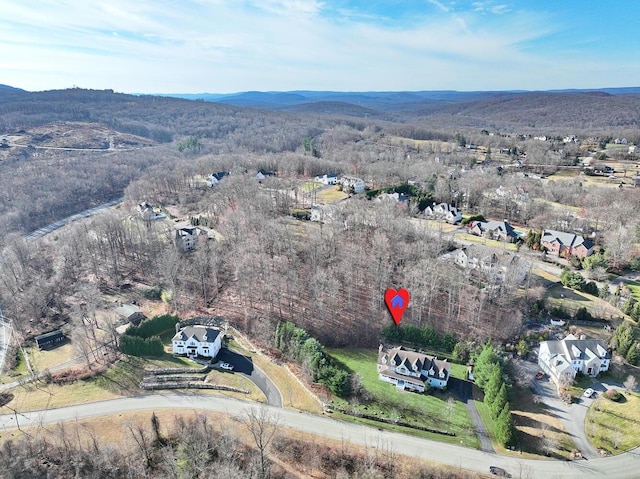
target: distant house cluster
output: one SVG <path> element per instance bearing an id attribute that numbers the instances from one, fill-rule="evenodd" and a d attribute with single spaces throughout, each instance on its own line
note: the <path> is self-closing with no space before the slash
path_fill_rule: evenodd
<path id="1" fill-rule="evenodd" d="M 323 174 L 315 177 L 314 181 L 326 185 L 335 185 L 340 184 L 345 191 L 351 191 L 354 193 L 361 193 L 365 191 L 365 184 L 363 179 L 354 177 L 346 176 L 339 177 L 335 174 Z"/>
<path id="2" fill-rule="evenodd" d="M 451 205 L 447 203 L 443 203 L 437 204 L 435 203 L 431 206 L 427 206 L 423 212 L 426 218 L 430 219 L 441 220 L 451 224 L 455 224 L 459 223 L 462 219 L 462 215 L 460 210 Z"/>
<path id="3" fill-rule="evenodd" d="M 562 257 L 575 256 L 582 258 L 586 257 L 592 254 L 594 250 L 594 245 L 590 240 L 586 239 L 580 235 L 550 230 L 545 230 L 541 240 L 541 245 L 550 252 Z"/>
<path id="4" fill-rule="evenodd" d="M 504 279 L 508 271 L 510 279 L 520 283 L 525 280 L 530 266 L 528 262 L 523 260 L 515 254 L 502 252 L 498 255 L 494 249 L 480 245 L 469 245 L 461 248 L 447 254 L 447 258 L 453 258 L 454 263 L 459 266 L 466 269 L 477 270 L 484 273 L 490 273 L 495 274 L 497 278 Z"/>
<path id="5" fill-rule="evenodd" d="M 425 391 L 425 385 L 440 389 L 446 388 L 449 379 L 450 363 L 445 359 L 441 359 L 424 354 L 407 350 L 402 347 L 397 347 L 386 350 L 380 344 L 377 365 L 377 370 L 381 381 L 387 382 L 395 385 L 397 389 L 421 392 Z"/>
<path id="6" fill-rule="evenodd" d="M 538 357 L 538 363 L 541 369 L 557 384 L 561 383 L 563 377 L 573 380 L 578 372 L 593 377 L 609 369 L 611 354 L 602 340 L 588 339 L 579 339 L 572 335 L 569 335 L 562 340 L 541 342 Z"/>

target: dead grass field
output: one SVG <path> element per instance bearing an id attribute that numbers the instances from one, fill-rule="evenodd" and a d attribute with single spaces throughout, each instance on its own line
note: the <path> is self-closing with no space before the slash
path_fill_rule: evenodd
<path id="1" fill-rule="evenodd" d="M 584 307 L 592 316 L 608 320 L 624 316 L 622 312 L 612 305 L 602 299 L 577 291 L 567 288 L 561 285 L 557 285 L 546 291 L 545 299 L 550 306 L 555 307 L 561 307 L 572 314 L 576 312 L 579 308 Z"/>
<path id="2" fill-rule="evenodd" d="M 459 241 L 466 241 L 478 244 L 499 248 L 509 251 L 517 251 L 517 248 L 515 244 L 498 241 L 489 239 L 466 233 L 456 233 L 454 236 L 455 239 Z"/>
<path id="3" fill-rule="evenodd" d="M 245 377 L 239 374 L 230 373 L 214 370 L 213 370 L 207 374 L 206 381 L 212 384 L 222 385 L 241 389 L 248 390 L 250 394 L 246 394 L 230 391 L 214 391 L 218 394 L 248 400 L 265 403 L 267 402 L 264 393 L 251 381 Z"/>
<path id="4" fill-rule="evenodd" d="M 454 225 L 444 222 L 432 220 L 428 220 L 419 218 L 411 218 L 410 220 L 413 224 L 419 228 L 423 228 L 433 232 L 438 233 L 448 234 L 453 232 L 459 229 L 461 227 L 458 225 Z"/>
<path id="5" fill-rule="evenodd" d="M 337 202 L 342 200 L 348 197 L 348 194 L 342 191 L 338 191 L 337 186 L 335 187 L 327 188 L 317 193 L 317 198 L 319 202 L 325 204 L 329 204 Z"/>

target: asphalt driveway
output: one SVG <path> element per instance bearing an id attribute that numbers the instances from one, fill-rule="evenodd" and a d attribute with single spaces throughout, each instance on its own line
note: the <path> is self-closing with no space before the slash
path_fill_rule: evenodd
<path id="1" fill-rule="evenodd" d="M 222 348 L 217 357 L 218 361 L 226 362 L 234 366 L 234 373 L 244 375 L 254 383 L 265 395 L 270 406 L 282 407 L 282 397 L 279 390 L 266 374 L 254 365 L 250 357 L 248 357 L 226 348 Z"/>

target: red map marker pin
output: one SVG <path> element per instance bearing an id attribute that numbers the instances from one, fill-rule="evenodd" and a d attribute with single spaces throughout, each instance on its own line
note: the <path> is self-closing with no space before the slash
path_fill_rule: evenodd
<path id="1" fill-rule="evenodd" d="M 409 303 L 410 297 L 408 290 L 401 288 L 397 290 L 390 288 L 385 291 L 385 302 L 392 316 L 396 326 L 398 326 Z"/>

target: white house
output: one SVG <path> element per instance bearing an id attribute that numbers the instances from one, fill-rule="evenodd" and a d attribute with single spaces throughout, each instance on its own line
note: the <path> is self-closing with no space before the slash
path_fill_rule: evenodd
<path id="1" fill-rule="evenodd" d="M 222 334 L 219 329 L 197 325 L 193 326 L 187 326 L 179 330 L 172 339 L 173 354 L 192 356 L 197 356 L 215 358 L 221 349 L 221 344 Z M 180 325 L 176 325 L 177 330 Z"/>
<path id="2" fill-rule="evenodd" d="M 578 372 L 593 377 L 609 369 L 611 356 L 603 340 L 587 339 L 577 339 L 574 335 L 569 335 L 562 340 L 547 341 L 541 342 L 538 357 L 538 363 L 542 370 L 557 384 L 560 377 L 565 376 L 573 380 Z"/>
<path id="3" fill-rule="evenodd" d="M 354 193 L 360 193 L 364 192 L 365 188 L 365 184 L 363 180 L 359 178 L 344 176 L 346 177 L 342 177 L 341 181 L 343 189 L 347 190 L 352 189 Z"/>
<path id="4" fill-rule="evenodd" d="M 380 344 L 377 365 L 380 380 L 396 385 L 396 389 L 423 392 L 426 384 L 439 389 L 444 389 L 448 384 L 450 365 L 446 360 L 440 360 L 435 357 L 420 353 L 406 350 L 402 347 L 396 347 L 385 351 Z"/>
<path id="5" fill-rule="evenodd" d="M 429 219 L 436 219 L 445 221 L 451 224 L 455 224 L 460 222 L 462 218 L 461 212 L 456 208 L 447 203 L 434 204 L 435 203 L 431 206 L 427 206 L 424 211 L 424 215 Z"/>
<path id="6" fill-rule="evenodd" d="M 218 172 L 212 174 L 207 177 L 207 184 L 211 187 L 212 187 L 218 184 L 224 177 L 229 175 L 229 172 Z"/>
<path id="7" fill-rule="evenodd" d="M 174 239 L 176 246 L 180 251 L 185 252 L 191 251 L 195 249 L 198 241 L 202 237 L 207 238 L 207 233 L 203 230 L 196 227 L 184 227 L 176 230 Z"/>
<path id="8" fill-rule="evenodd" d="M 338 184 L 338 178 L 336 174 L 325 174 L 322 176 L 316 176 L 314 181 L 326 185 L 334 185 Z"/>
<path id="9" fill-rule="evenodd" d="M 142 202 L 136 207 L 143 220 L 148 221 L 156 220 L 165 218 L 166 216 L 162 214 L 155 213 L 153 206 L 146 202 Z"/>

